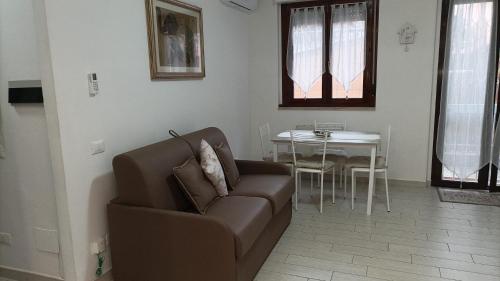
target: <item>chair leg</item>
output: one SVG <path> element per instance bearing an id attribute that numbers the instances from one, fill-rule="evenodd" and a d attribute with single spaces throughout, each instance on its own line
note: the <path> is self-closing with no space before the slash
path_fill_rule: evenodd
<path id="1" fill-rule="evenodd" d="M 342 188 L 343 180 L 343 167 L 340 167 L 339 170 L 340 175 L 339 176 L 339 182 L 340 188 Z M 346 190 L 344 187 L 344 200 L 346 197 Z"/>
<path id="2" fill-rule="evenodd" d="M 340 177 L 342 174 L 342 170 L 340 166 L 339 167 L 339 173 Z M 340 178 L 339 181 L 339 187 L 343 186 L 342 185 Z"/>
<path id="3" fill-rule="evenodd" d="M 332 184 L 332 203 L 335 204 L 335 168 L 333 168 Z"/>
<path id="4" fill-rule="evenodd" d="M 323 213 L 323 186 L 324 176 L 323 172 L 321 172 L 320 181 L 321 181 L 320 184 L 320 213 Z"/>
<path id="5" fill-rule="evenodd" d="M 343 181 L 342 175 L 343 177 L 344 168 L 342 167 L 340 167 L 340 180 L 339 178 L 340 187 L 342 187 Z M 344 196 L 346 195 L 345 193 Z"/>
<path id="6" fill-rule="evenodd" d="M 302 180 L 302 173 L 299 172 L 298 175 L 298 191 L 299 199 L 301 194 Z"/>
<path id="7" fill-rule="evenodd" d="M 310 176 L 310 195 L 312 198 L 313 194 L 313 190 L 314 178 L 314 174 L 311 173 Z"/>
<path id="8" fill-rule="evenodd" d="M 357 183 L 358 182 L 354 181 L 354 199 L 356 202 L 357 198 Z M 355 173 L 353 173 L 353 178 L 357 177 L 356 176 Z"/>
<path id="9" fill-rule="evenodd" d="M 390 212 L 391 212 L 390 205 L 389 192 L 388 181 L 387 170 L 385 170 L 385 177 L 386 193 L 387 207 L 387 211 Z"/>
<path id="10" fill-rule="evenodd" d="M 356 185 L 355 172 L 356 171 L 352 170 L 351 175 L 351 205 L 352 203 L 351 207 L 353 211 L 354 209 L 354 201 L 356 190 Z"/>
<path id="11" fill-rule="evenodd" d="M 344 172 L 344 199 L 346 198 L 347 186 L 347 169 L 345 169 Z"/>
<path id="12" fill-rule="evenodd" d="M 298 198 L 299 196 L 298 189 L 300 178 L 298 171 L 296 171 L 295 174 L 295 209 L 298 210 Z"/>

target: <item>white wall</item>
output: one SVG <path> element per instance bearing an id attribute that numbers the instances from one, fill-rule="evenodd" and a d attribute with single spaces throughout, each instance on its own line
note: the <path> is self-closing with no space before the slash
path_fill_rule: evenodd
<path id="1" fill-rule="evenodd" d="M 235 154 L 241 157 L 248 156 L 250 133 L 250 100 L 248 94 L 248 16 L 224 6 L 218 1 L 207 1 L 199 0 L 190 2 L 203 8 L 205 39 L 206 79 L 197 81 L 150 82 L 144 1 L 132 0 L 87 1 L 69 0 L 65 1 L 45 0 L 45 8 L 48 34 L 46 43 L 50 48 L 49 58 L 53 69 L 53 81 L 58 119 L 49 125 L 59 128 L 64 167 L 65 187 L 71 237 L 76 273 L 67 275 L 66 280 L 88 281 L 94 278 L 96 259 L 89 254 L 89 243 L 107 232 L 105 205 L 116 193 L 111 161 L 116 154 L 167 138 L 169 129 L 175 129 L 182 133 L 210 126 L 220 127 L 226 134 Z M 96 72 L 100 80 L 101 94 L 94 98 L 89 98 L 86 78 L 87 72 Z M 102 155 L 90 156 L 89 142 L 104 138 L 107 151 Z"/>
<path id="2" fill-rule="evenodd" d="M 14 268 L 54 276 L 59 276 L 59 255 L 41 252 L 36 249 L 34 227 L 57 230 L 57 217 L 55 202 L 45 114 L 43 105 L 21 105 L 13 106 L 8 103 L 8 81 L 15 80 L 40 80 L 39 61 L 32 4 L 32 0 L 0 0 L 0 95 L 1 119 L 6 145 L 6 159 L 0 159 L 0 231 L 12 234 L 12 246 L 0 245 L 0 266 Z"/>
<path id="3" fill-rule="evenodd" d="M 280 81 L 278 63 L 279 54 L 278 41 L 279 40 L 277 7 L 273 1 L 261 1 L 258 12 L 250 16 L 250 88 L 252 116 L 252 156 L 256 158 L 260 156 L 258 130 L 258 125 L 269 121 L 274 132 L 291 129 L 297 124 L 312 123 L 315 119 L 325 121 L 347 121 L 350 129 L 377 131 L 385 132 L 390 123 L 393 127 L 393 142 L 391 152 L 390 178 L 396 179 L 426 182 L 429 141 L 429 124 L 433 79 L 437 0 L 380 0 L 377 105 L 376 109 L 350 110 L 335 109 L 317 110 L 278 109 L 279 87 Z M 408 53 L 399 45 L 397 31 L 406 21 L 414 24 L 418 30 L 416 44 L 411 46 Z"/>
<path id="4" fill-rule="evenodd" d="M 96 259 L 89 254 L 89 243 L 103 236 L 107 231 L 105 205 L 116 193 L 111 161 L 116 154 L 167 138 L 169 129 L 175 129 L 182 133 L 210 126 L 218 126 L 226 133 L 236 156 L 259 158 L 258 125 L 269 121 L 275 132 L 292 128 L 295 124 L 320 120 L 348 120 L 351 129 L 384 131 L 389 123 L 394 126 L 394 141 L 390 177 L 396 179 L 425 181 L 426 175 L 432 86 L 436 22 L 436 0 L 381 0 L 378 71 L 377 108 L 373 110 L 278 110 L 279 85 L 277 7 L 269 0 L 260 1 L 259 11 L 249 16 L 226 7 L 216 0 L 191 0 L 190 2 L 203 8 L 207 75 L 203 81 L 150 82 L 144 1 L 131 0 L 87 1 L 69 0 L 65 1 L 45 0 L 43 7 L 43 30 L 44 68 L 51 74 L 43 77 L 45 90 L 50 94 L 47 106 L 52 153 L 60 156 L 55 165 L 59 215 L 67 225 L 61 226 L 63 247 L 63 253 L 70 254 L 71 271 L 65 265 L 67 281 L 85 281 L 94 279 Z M 417 42 L 407 54 L 398 43 L 397 32 L 400 26 L 408 20 L 418 28 Z M 95 71 L 100 79 L 101 94 L 94 98 L 88 96 L 86 74 Z M 90 141 L 105 139 L 107 151 L 102 155 L 90 156 Z"/>

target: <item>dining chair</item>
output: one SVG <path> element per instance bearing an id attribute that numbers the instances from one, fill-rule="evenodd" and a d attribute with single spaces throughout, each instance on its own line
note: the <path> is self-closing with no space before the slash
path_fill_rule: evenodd
<path id="1" fill-rule="evenodd" d="M 302 156 L 307 157 L 311 157 L 315 154 L 314 147 L 302 147 L 300 153 Z M 295 126 L 296 131 L 297 130 L 305 131 L 309 131 L 313 132 L 315 127 L 314 128 L 314 124 L 299 124 Z M 310 176 L 310 181 L 311 189 L 313 188 L 314 182 L 314 178 L 312 173 Z M 318 177 L 318 183 L 319 181 L 319 175 Z"/>
<path id="2" fill-rule="evenodd" d="M 354 209 L 354 202 L 356 194 L 356 173 L 369 173 L 370 169 L 370 157 L 364 156 L 357 156 L 349 158 L 345 166 L 347 172 L 347 169 L 351 169 L 351 191 L 352 209 Z M 391 211 L 390 206 L 389 194 L 388 177 L 387 173 L 388 171 L 390 146 L 391 140 L 391 126 L 389 126 L 387 133 L 387 142 L 385 156 L 377 156 L 375 163 L 375 173 L 383 173 L 385 180 L 385 187 L 387 206 L 387 211 L 390 212 Z M 374 187 L 375 190 L 375 184 Z"/>
<path id="3" fill-rule="evenodd" d="M 314 122 L 314 129 L 317 130 L 336 131 L 343 131 L 347 130 L 347 121 L 342 122 L 344 123 L 334 122 L 318 122 L 316 119 Z"/>
<path id="4" fill-rule="evenodd" d="M 333 161 L 336 165 L 339 171 L 339 182 L 340 186 L 344 185 L 344 198 L 346 198 L 346 189 L 347 191 L 346 183 L 341 182 L 343 178 L 342 176 L 345 171 L 345 167 L 344 166 L 347 161 L 348 154 L 344 148 L 327 148 L 327 160 Z M 347 131 L 347 121 L 342 122 L 318 122 L 316 119 L 314 122 L 314 131 L 327 131 L 331 132 L 340 131 Z M 321 154 L 321 150 L 317 153 Z"/>
<path id="5" fill-rule="evenodd" d="M 335 163 L 331 161 L 326 160 L 326 148 L 328 139 L 328 135 L 326 133 L 324 136 L 311 138 L 311 136 L 302 134 L 300 132 L 292 130 L 290 131 L 292 152 L 295 170 L 295 209 L 298 210 L 298 200 L 300 196 L 301 182 L 301 173 L 308 173 L 312 175 L 316 174 L 320 174 L 320 213 L 323 213 L 323 195 L 324 177 L 326 172 L 332 171 L 333 175 L 332 186 L 332 203 L 335 203 Z M 298 159 L 296 151 L 301 146 L 311 147 L 312 146 L 319 146 L 323 148 L 323 154 L 320 160 L 316 157 L 304 158 Z M 311 186 L 311 197 L 313 191 L 312 184 Z"/>
<path id="6" fill-rule="evenodd" d="M 269 122 L 259 126 L 259 132 L 261 145 L 262 159 L 265 161 L 274 161 L 272 144 L 271 137 L 271 132 Z M 277 158 L 279 163 L 288 164 L 293 164 L 293 158 L 291 153 L 287 152 L 279 152 Z"/>

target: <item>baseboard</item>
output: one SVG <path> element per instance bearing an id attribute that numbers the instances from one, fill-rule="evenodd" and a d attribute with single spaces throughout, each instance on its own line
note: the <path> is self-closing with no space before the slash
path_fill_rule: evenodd
<path id="1" fill-rule="evenodd" d="M 413 181 L 409 180 L 393 179 L 388 179 L 389 183 L 389 184 L 394 185 L 408 187 L 429 187 L 431 186 L 429 181 Z M 362 183 L 368 183 L 368 176 L 366 175 L 362 175 L 356 177 L 357 182 Z M 377 177 L 376 185 L 382 184 L 386 184 L 383 178 L 381 178 Z M 304 175 L 302 176 L 305 181 L 309 180 L 311 174 L 304 173 Z M 325 177 L 326 182 L 327 181 L 331 181 L 331 174 L 330 174 Z M 348 184 L 350 184 L 351 180 L 351 176 L 349 175 L 348 174 L 347 179 Z M 339 180 L 337 174 L 337 181 Z M 317 179 L 317 176 L 314 178 Z"/>
<path id="2" fill-rule="evenodd" d="M 3 266 L 0 266 L 0 277 L 1 277 L 14 280 L 33 281 L 59 281 L 64 280 L 64 279 L 60 277 L 52 276 L 21 269 Z"/>
<path id="3" fill-rule="evenodd" d="M 30 271 L 9 267 L 2 266 L 0 264 L 0 277 L 14 280 L 25 281 L 63 281 L 64 279 L 60 277 L 51 276 Z M 95 281 L 112 281 L 112 273 L 110 269 L 109 271 Z"/>
<path id="4" fill-rule="evenodd" d="M 427 187 L 430 185 L 425 181 L 414 181 L 395 179 L 389 179 L 389 184 L 392 185 L 408 187 Z M 356 178 L 357 182 L 362 183 L 368 183 L 368 177 L 366 176 L 357 176 Z M 377 178 L 376 181 L 376 185 L 385 184 L 385 180 L 382 178 Z M 348 184 L 350 184 L 351 180 L 351 176 L 347 176 Z"/>
<path id="5" fill-rule="evenodd" d="M 111 281 L 113 280 L 112 276 L 112 272 L 110 269 L 109 271 L 104 274 L 104 275 L 97 279 L 95 280 L 98 281 Z"/>
<path id="6" fill-rule="evenodd" d="M 389 179 L 389 183 L 392 184 L 400 186 L 413 187 L 429 187 L 429 185 L 426 181 L 422 182 L 420 181 L 413 181 L 394 179 Z"/>

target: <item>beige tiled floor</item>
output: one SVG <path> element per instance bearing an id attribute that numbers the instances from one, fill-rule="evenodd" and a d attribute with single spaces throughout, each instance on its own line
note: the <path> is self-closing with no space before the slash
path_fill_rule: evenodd
<path id="1" fill-rule="evenodd" d="M 366 185 L 358 184 L 358 198 L 354 212 L 350 207 L 350 197 L 344 200 L 343 191 L 337 190 L 336 206 L 331 204 L 331 193 L 326 192 L 323 215 L 318 213 L 319 189 L 315 188 L 314 197 L 310 197 L 308 184 L 304 183 L 299 210 L 294 212 L 292 222 L 257 276 L 255 281 L 314 281 L 318 280 L 335 281 L 371 281 L 392 280 L 399 281 L 422 280 L 437 281 L 454 280 L 479 281 L 500 280 L 500 208 L 496 207 L 469 205 L 440 202 L 436 192 L 433 188 L 414 187 L 391 184 L 390 189 L 392 213 L 386 213 L 383 186 L 379 185 L 377 196 L 374 200 L 374 211 L 371 217 L 366 217 Z"/>

